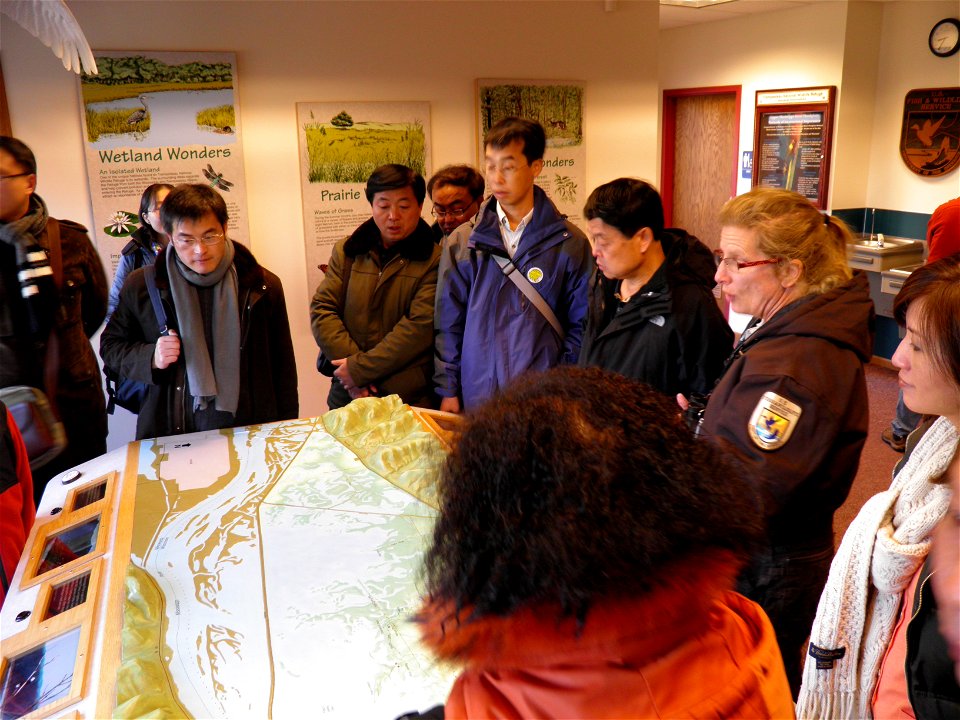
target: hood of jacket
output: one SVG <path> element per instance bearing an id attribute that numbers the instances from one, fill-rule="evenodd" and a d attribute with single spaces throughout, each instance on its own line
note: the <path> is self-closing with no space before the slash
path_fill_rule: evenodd
<path id="1" fill-rule="evenodd" d="M 415 619 L 421 626 L 422 640 L 439 658 L 480 669 L 540 667 L 571 662 L 577 664 L 594 660 L 603 661 L 614 655 L 629 663 L 644 664 L 662 655 L 679 636 L 697 633 L 696 628 L 708 624 L 708 608 L 723 593 L 731 588 L 739 565 L 728 551 L 716 551 L 697 558 L 681 560 L 660 574 L 661 583 L 648 593 L 639 597 L 602 599 L 590 607 L 582 629 L 573 617 L 560 618 L 559 606 L 543 605 L 523 608 L 507 616 L 485 616 L 472 619 L 469 607 L 456 614 L 451 603 L 428 602 Z"/>
<path id="2" fill-rule="evenodd" d="M 121 250 L 121 255 L 129 255 L 136 251 L 141 250 L 153 255 L 153 241 L 156 234 L 149 226 L 140 226 L 131 235 L 131 239 Z"/>
<path id="3" fill-rule="evenodd" d="M 739 350 L 744 351 L 757 342 L 781 335 L 820 338 L 828 341 L 839 347 L 850 349 L 865 363 L 872 358 L 875 329 L 875 309 L 869 290 L 869 279 L 864 271 L 856 270 L 850 280 L 822 294 L 808 295 L 783 308 L 751 336 Z"/>
<path id="4" fill-rule="evenodd" d="M 524 256 L 532 251 L 541 252 L 565 241 L 566 216 L 561 213 L 541 188 L 535 185 L 533 189 L 534 195 L 534 204 L 533 215 L 521 238 L 514 260 L 521 263 Z M 497 199 L 491 196 L 484 204 L 479 212 L 477 221 L 468 241 L 468 248 L 489 252 L 496 255 L 507 256 L 500 229 L 500 220 L 497 210 Z"/>
<path id="5" fill-rule="evenodd" d="M 433 233 L 427 223 L 421 218 L 413 232 L 395 245 L 397 252 L 402 256 L 413 261 L 425 261 L 430 259 L 436 245 Z M 381 245 L 381 233 L 371 217 L 359 226 L 348 238 L 344 245 L 344 254 L 352 258 L 367 253 Z"/>
<path id="6" fill-rule="evenodd" d="M 716 284 L 714 279 L 716 264 L 712 252 L 698 238 L 679 228 L 664 229 L 660 242 L 665 256 L 664 261 L 644 287 L 636 302 L 629 303 L 622 309 L 623 317 L 639 322 L 653 316 L 668 313 L 673 309 L 669 288 L 687 284 L 699 285 L 711 291 Z M 594 308 L 596 323 L 606 325 L 616 305 L 615 294 L 620 281 L 606 278 L 597 268 L 593 293 L 599 293 L 601 301 Z M 607 320 L 601 323 L 600 316 Z"/>

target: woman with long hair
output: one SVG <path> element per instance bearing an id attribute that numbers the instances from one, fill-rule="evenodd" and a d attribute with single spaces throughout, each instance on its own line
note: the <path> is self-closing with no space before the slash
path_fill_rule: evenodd
<path id="1" fill-rule="evenodd" d="M 890 488 L 868 500 L 847 530 L 831 566 L 813 626 L 798 707 L 799 718 L 845 718 L 960 717 L 960 691 L 946 644 L 937 629 L 937 604 L 927 580 L 932 572 L 926 560 L 936 526 L 947 513 L 952 489 L 960 470 L 960 253 L 915 270 L 905 282 L 894 303 L 894 316 L 907 331 L 893 357 L 906 406 L 924 416 L 933 416 L 909 436 L 905 457 L 897 466 Z M 953 587 L 954 601 L 960 589 Z"/>

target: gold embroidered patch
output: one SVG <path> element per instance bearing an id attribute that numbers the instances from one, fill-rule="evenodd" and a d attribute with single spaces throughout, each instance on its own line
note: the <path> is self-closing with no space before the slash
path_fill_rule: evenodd
<path id="1" fill-rule="evenodd" d="M 765 392 L 753 412 L 748 425 L 748 434 L 756 446 L 765 451 L 777 450 L 788 441 L 802 413 L 802 409 L 796 404 L 773 392 Z"/>

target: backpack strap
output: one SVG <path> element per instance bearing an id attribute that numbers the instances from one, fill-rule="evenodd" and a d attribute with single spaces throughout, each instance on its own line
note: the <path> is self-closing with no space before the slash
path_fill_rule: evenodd
<path id="1" fill-rule="evenodd" d="M 167 316 L 162 303 L 156 283 L 155 274 L 155 267 L 153 264 L 144 266 L 144 276 L 147 288 L 161 335 L 169 335 L 169 328 L 167 324 Z"/>
<path id="2" fill-rule="evenodd" d="M 58 418 L 59 414 L 56 405 L 56 392 L 58 383 L 59 367 L 59 338 L 55 321 L 47 340 L 44 364 L 44 389 L 49 403 Z M 62 290 L 64 277 L 63 271 L 61 237 L 59 221 L 49 216 L 46 228 L 46 232 L 50 250 L 49 258 L 55 284 L 58 290 Z M 62 306 L 58 313 L 63 314 Z"/>
<path id="3" fill-rule="evenodd" d="M 549 305 L 528 280 L 518 269 L 510 259 L 490 253 L 503 273 L 539 311 L 552 327 L 562 342 L 565 338 L 565 333 L 561 324 Z"/>

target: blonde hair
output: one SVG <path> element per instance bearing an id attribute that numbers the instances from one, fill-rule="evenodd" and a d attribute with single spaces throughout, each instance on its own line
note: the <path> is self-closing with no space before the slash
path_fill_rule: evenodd
<path id="1" fill-rule="evenodd" d="M 853 275 L 847 263 L 847 244 L 853 241 L 852 234 L 846 225 L 838 219 L 821 213 L 810 201 L 795 192 L 771 188 L 755 188 L 749 192 L 734 198 L 725 203 L 720 212 L 721 225 L 738 227 L 756 231 L 759 250 L 771 258 L 782 258 L 786 260 L 797 260 L 803 265 L 801 280 L 807 289 L 807 294 L 822 294 L 849 280 Z"/>

